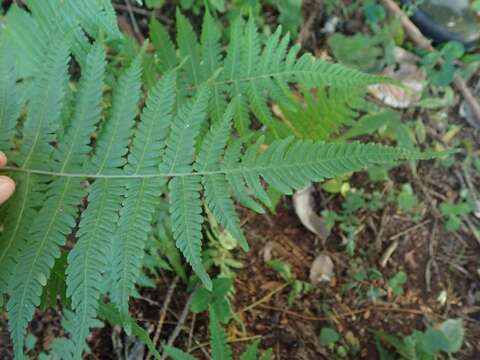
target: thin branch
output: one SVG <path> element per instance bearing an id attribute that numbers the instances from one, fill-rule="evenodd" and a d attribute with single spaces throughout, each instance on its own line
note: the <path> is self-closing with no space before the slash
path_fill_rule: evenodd
<path id="1" fill-rule="evenodd" d="M 175 289 L 179 280 L 179 276 L 176 276 L 172 282 L 169 288 L 164 302 L 162 308 L 156 329 L 154 334 L 153 341 L 154 346 L 157 347 L 162 328 L 164 323 L 167 311 L 173 295 Z M 149 353 L 146 358 L 146 360 L 148 360 L 151 358 L 151 354 Z"/>
<path id="2" fill-rule="evenodd" d="M 239 311 L 237 312 L 240 313 L 245 312 L 250 310 L 257 306 L 258 306 L 269 300 L 274 295 L 282 290 L 289 285 L 291 284 L 289 283 L 284 283 L 284 284 L 275 289 L 257 301 L 256 301 L 250 305 L 247 306 Z"/>
<path id="3" fill-rule="evenodd" d="M 283 308 L 261 304 L 260 307 L 270 310 L 278 311 L 288 316 L 294 317 L 305 320 L 312 321 L 325 321 L 330 320 L 333 318 L 345 318 L 367 312 L 367 311 L 396 312 L 409 314 L 418 315 L 426 315 L 425 311 L 417 309 L 386 307 L 371 306 L 343 313 L 337 314 L 333 314 L 330 316 L 325 316 L 321 317 L 306 315 L 299 313 Z"/>
<path id="4" fill-rule="evenodd" d="M 428 219 L 411 227 L 400 232 L 390 237 L 390 240 L 395 240 L 417 229 L 424 226 L 429 224 L 431 221 L 432 220 Z"/>
<path id="5" fill-rule="evenodd" d="M 130 3 L 130 0 L 125 0 L 126 5 L 128 14 L 129 14 L 130 21 L 132 24 L 133 29 L 136 37 L 139 42 L 142 43 L 144 39 L 132 10 L 132 7 Z"/>
<path id="6" fill-rule="evenodd" d="M 172 346 L 174 342 L 180 333 L 187 319 L 188 315 L 189 314 L 194 292 L 192 292 L 189 297 L 186 303 L 178 320 L 178 322 L 171 335 L 167 342 L 167 346 Z M 164 360 L 167 356 L 167 355 L 164 350 L 161 359 Z"/>

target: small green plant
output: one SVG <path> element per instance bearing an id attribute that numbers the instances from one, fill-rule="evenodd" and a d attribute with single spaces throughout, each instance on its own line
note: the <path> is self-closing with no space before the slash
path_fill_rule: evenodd
<path id="1" fill-rule="evenodd" d="M 205 266 L 208 268 L 210 264 L 216 266 L 219 270 L 218 276 L 233 279 L 237 270 L 241 269 L 243 265 L 241 261 L 235 259 L 233 252 L 238 246 L 238 241 L 227 230 L 222 229 L 220 225 L 210 212 L 207 212 L 207 215 L 209 223 L 209 230 L 206 235 L 208 240 L 205 252 Z"/>
<path id="2" fill-rule="evenodd" d="M 445 321 L 437 326 L 427 328 L 424 332 L 414 331 L 411 335 L 403 337 L 386 333 L 382 331 L 374 331 L 377 347 L 381 360 L 393 359 L 383 344 L 387 345 L 395 351 L 395 355 L 400 359 L 405 360 L 433 360 L 441 358 L 441 354 L 452 354 L 458 352 L 463 344 L 464 330 L 462 320 L 458 319 L 450 319 Z"/>
<path id="3" fill-rule="evenodd" d="M 334 328 L 328 327 L 322 327 L 320 334 L 320 344 L 328 349 L 332 354 L 335 359 L 342 359 L 357 355 L 360 348 L 359 341 L 350 331 L 346 333 L 344 337 L 340 336 L 340 335 Z"/>
<path id="4" fill-rule="evenodd" d="M 288 306 L 292 306 L 295 300 L 301 296 L 309 292 L 313 289 L 313 286 L 309 283 L 302 281 L 296 279 L 292 273 L 291 269 L 289 264 L 284 261 L 278 259 L 274 259 L 267 262 L 267 265 L 277 272 L 287 285 L 290 285 L 291 289 L 287 299 Z"/>
<path id="5" fill-rule="evenodd" d="M 232 318 L 232 312 L 228 295 L 232 290 L 232 283 L 230 279 L 223 278 L 213 279 L 213 287 L 211 292 L 203 287 L 196 289 L 192 297 L 191 309 L 193 313 L 200 313 L 208 310 L 210 325 L 209 324 L 211 351 L 213 360 L 229 360 L 233 359 L 231 347 L 228 343 L 227 335 L 221 325 L 226 323 Z M 271 355 L 271 350 L 269 350 L 263 355 L 259 357 L 259 344 L 260 340 L 255 340 L 240 357 L 241 360 L 269 360 Z M 165 352 L 174 360 L 190 360 L 195 358 L 179 349 L 171 346 L 165 346 Z"/>
<path id="6" fill-rule="evenodd" d="M 383 274 L 374 268 L 364 269 L 361 263 L 357 260 L 352 263 L 352 267 L 349 271 L 349 276 L 350 280 L 342 286 L 341 293 L 347 293 L 353 290 L 357 294 L 364 296 L 371 301 L 376 301 L 385 295 L 385 291 L 381 287 L 381 283 L 383 280 Z"/>
<path id="7" fill-rule="evenodd" d="M 393 277 L 388 280 L 388 285 L 392 292 L 395 297 L 403 296 L 404 292 L 404 287 L 402 287 L 406 284 L 408 277 L 407 279 L 407 274 L 403 271 L 398 271 Z"/>
<path id="8" fill-rule="evenodd" d="M 425 206 L 420 203 L 412 188 L 411 184 L 408 183 L 401 186 L 401 191 L 398 193 L 397 200 L 398 207 L 401 212 L 406 213 L 411 215 L 413 220 L 417 222 L 421 220 L 423 216 L 425 210 Z"/>
<path id="9" fill-rule="evenodd" d="M 215 312 L 217 318 L 221 323 L 226 323 L 231 319 L 232 315 L 231 304 L 228 296 L 232 291 L 232 280 L 225 278 L 216 278 L 212 284 L 213 286 L 211 292 L 203 287 L 196 289 L 193 294 L 191 306 L 191 311 L 194 313 L 200 313 L 207 310 Z"/>
<path id="10" fill-rule="evenodd" d="M 455 61 L 462 57 L 465 51 L 463 45 L 460 43 L 451 41 L 446 44 L 438 51 L 427 54 L 422 60 L 422 64 L 426 70 L 429 80 L 433 86 L 447 86 L 452 82 L 456 71 Z M 438 69 L 438 62 L 442 57 L 444 61 L 443 63 Z"/>
<path id="11" fill-rule="evenodd" d="M 444 202 L 440 204 L 440 210 L 442 214 L 447 220 L 446 226 L 447 230 L 453 232 L 458 230 L 462 224 L 462 218 L 468 216 L 472 210 L 472 206 L 465 200 L 455 203 L 450 203 Z"/>

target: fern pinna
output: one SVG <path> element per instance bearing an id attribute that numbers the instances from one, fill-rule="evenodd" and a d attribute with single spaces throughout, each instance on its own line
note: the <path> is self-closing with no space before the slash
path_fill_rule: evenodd
<path id="1" fill-rule="evenodd" d="M 248 250 L 236 211 L 234 200 L 256 211 L 271 203 L 264 186 L 271 186 L 286 195 L 311 183 L 360 169 L 367 165 L 423 157 L 414 151 L 362 143 L 336 144 L 299 140 L 289 136 L 290 131 L 274 119 L 268 107 L 269 98 L 278 101 L 289 95 L 292 83 L 308 87 L 357 87 L 385 80 L 315 59 L 309 54 L 298 57 L 299 47 L 288 48 L 289 36 L 282 37 L 280 28 L 262 44 L 253 22 L 239 20 L 232 26 L 232 39 L 224 54 L 213 19 L 207 12 L 200 43 L 184 15 L 177 14 L 178 50 L 158 23 L 154 23 L 159 68 L 163 74 L 144 98 L 142 91 L 142 52 L 125 67 L 108 90 L 104 83 L 118 71 L 106 59 L 106 45 L 116 47 L 123 39 L 112 19 L 113 9 L 108 1 L 49 0 L 27 2 L 30 13 L 12 5 L 0 36 L 0 148 L 8 153 L 11 163 L 6 171 L 17 183 L 16 195 L 1 209 L 3 229 L 0 238 L 0 294 L 8 298 L 9 327 L 17 358 L 22 358 L 27 327 L 38 305 L 56 260 L 67 250 L 66 284 L 69 303 L 65 304 L 65 329 L 70 333 L 64 342 L 65 358 L 81 359 L 90 329 L 96 325 L 99 300 L 107 295 L 124 319 L 128 319 L 129 301 L 141 270 L 145 244 L 158 203 L 168 198 L 175 243 L 206 288 L 211 288 L 211 280 L 202 263 L 202 226 L 205 208 Z M 250 112 L 269 129 L 252 134 L 250 130 Z M 75 61 L 81 75 L 76 85 L 69 77 L 69 68 Z M 102 286 L 107 272 L 111 281 L 108 287 Z"/>

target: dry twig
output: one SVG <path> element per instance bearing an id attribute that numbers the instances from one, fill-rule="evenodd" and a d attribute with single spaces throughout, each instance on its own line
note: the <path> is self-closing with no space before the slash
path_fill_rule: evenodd
<path id="1" fill-rule="evenodd" d="M 194 292 L 192 292 L 189 297 L 186 303 L 178 320 L 178 322 L 167 342 L 167 346 L 172 346 L 182 329 L 189 314 Z M 167 355 L 164 350 L 161 359 L 164 360 L 167 356 Z"/>
<path id="2" fill-rule="evenodd" d="M 179 280 L 179 276 L 176 276 L 172 282 L 169 288 L 164 302 L 161 310 L 160 315 L 156 329 L 154 334 L 153 341 L 154 346 L 157 347 L 159 338 L 162 330 L 168 308 L 172 298 L 175 289 Z M 151 354 L 149 353 L 146 358 L 146 360 L 150 360 L 151 358 Z"/>

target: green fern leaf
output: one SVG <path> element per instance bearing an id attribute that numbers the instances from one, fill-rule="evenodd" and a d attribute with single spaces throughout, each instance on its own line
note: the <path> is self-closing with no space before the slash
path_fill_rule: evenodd
<path id="1" fill-rule="evenodd" d="M 182 59 L 186 59 L 186 65 L 185 65 L 188 81 L 190 81 L 196 86 L 200 85 L 202 80 L 201 75 L 201 50 L 195 33 L 188 19 L 177 9 L 176 19 L 178 38 L 178 46 L 180 55 Z"/>
<path id="2" fill-rule="evenodd" d="M 144 245 L 151 228 L 151 224 L 156 205 L 161 196 L 161 190 L 165 183 L 162 179 L 155 181 L 143 179 L 130 180 L 127 186 L 126 197 L 122 205 L 118 227 L 115 236 L 113 249 L 113 260 L 112 269 L 113 281 L 111 293 L 113 302 L 117 305 L 123 315 L 128 315 L 128 302 L 129 298 L 132 293 L 141 269 L 144 252 Z"/>
<path id="3" fill-rule="evenodd" d="M 102 95 L 105 67 L 105 54 L 101 45 L 97 43 L 91 49 L 86 59 L 86 64 L 83 71 L 75 101 L 75 109 L 70 123 L 63 138 L 54 154 L 54 160 L 59 164 L 55 170 L 62 172 L 67 171 L 78 171 L 82 169 L 88 155 L 91 150 L 90 143 L 90 138 L 96 128 L 96 125 L 100 119 Z"/>
<path id="4" fill-rule="evenodd" d="M 240 360 L 257 360 L 258 356 L 258 349 L 260 341 L 261 340 L 256 340 L 251 344 L 250 344 L 244 353 L 240 356 Z"/>
<path id="5" fill-rule="evenodd" d="M 242 205 L 259 213 L 264 213 L 265 211 L 262 206 L 249 196 L 251 193 L 245 184 L 243 177 L 235 176 L 234 168 L 236 169 L 241 156 L 242 145 L 243 145 L 241 140 L 236 140 L 229 145 L 225 153 L 223 169 L 226 171 L 226 176 L 235 197 Z"/>
<path id="6" fill-rule="evenodd" d="M 228 343 L 227 337 L 225 332 L 220 325 L 220 323 L 214 310 L 210 310 L 209 313 L 210 322 L 209 326 L 210 332 L 210 338 L 212 353 L 212 358 L 216 360 L 229 360 L 233 359 L 232 355 L 232 351 Z"/>
<path id="7" fill-rule="evenodd" d="M 141 55 L 139 55 L 125 72 L 119 78 L 113 94 L 112 105 L 109 118 L 101 132 L 100 139 L 96 145 L 95 150 L 95 155 L 87 165 L 87 169 L 91 171 L 95 171 L 99 174 L 105 172 L 112 173 L 121 171 L 118 168 L 125 165 L 126 160 L 124 157 L 128 150 L 127 148 L 134 123 L 134 118 L 137 112 L 137 105 L 140 96 L 141 60 Z"/>
<path id="8" fill-rule="evenodd" d="M 128 315 L 128 301 L 140 272 L 143 258 L 145 241 L 150 230 L 155 207 L 160 197 L 161 191 L 165 183 L 165 179 L 155 179 L 148 181 L 144 178 L 132 180 L 128 182 L 127 188 L 113 247 L 113 265 L 112 269 L 113 281 L 112 299 L 124 315 Z M 152 89 L 142 116 L 140 124 L 135 134 L 132 149 L 128 157 L 128 163 L 125 168 L 127 173 L 136 174 L 140 173 L 157 172 L 165 146 L 165 139 L 172 122 L 175 96 L 176 75 L 172 72 L 159 81 L 157 85 Z"/>
<path id="9" fill-rule="evenodd" d="M 229 186 L 224 174 L 203 175 L 202 181 L 204 189 L 207 206 L 218 221 L 237 239 L 244 250 L 248 250 L 248 244 L 244 236 L 236 215 L 234 203 L 229 195 Z M 195 170 L 199 172 L 218 171 L 220 167 L 219 164 L 228 141 L 231 128 L 231 122 L 233 115 L 233 103 L 228 108 L 221 123 L 217 123 L 207 134 L 200 150 L 195 166 Z"/>
<path id="10" fill-rule="evenodd" d="M 126 166 L 126 172 L 130 174 L 147 173 L 157 173 L 162 156 L 166 146 L 166 139 L 173 120 L 173 113 L 175 101 L 176 72 L 171 72 L 164 75 L 151 90 L 146 101 L 146 105 L 143 111 L 140 124 L 136 130 L 132 145 L 132 149 L 128 156 L 128 163 Z"/>
<path id="11" fill-rule="evenodd" d="M 109 40 L 120 40 L 123 36 L 118 27 L 117 18 L 111 1 L 101 0 L 97 1 L 85 0 L 65 0 L 65 7 L 64 16 L 73 17 L 92 38 L 98 38 L 102 33 L 106 35 Z"/>
<path id="12" fill-rule="evenodd" d="M 67 82 L 67 69 L 69 57 L 69 49 L 67 43 L 61 39 L 52 41 L 50 51 L 47 53 L 45 61 L 42 63 L 38 78 L 34 84 L 34 92 L 31 99 L 28 113 L 23 128 L 23 140 L 21 145 L 20 154 L 13 159 L 23 168 L 26 168 L 34 164 L 41 167 L 46 168 L 53 149 L 50 144 L 55 138 L 55 134 L 59 127 L 62 107 L 62 102 L 66 93 L 65 89 Z"/>
<path id="13" fill-rule="evenodd" d="M 182 252 L 189 263 L 207 288 L 211 288 L 211 281 L 202 264 L 201 253 L 201 227 L 203 220 L 201 208 L 200 193 L 201 187 L 199 177 L 176 177 L 169 182 L 170 198 L 170 212 L 172 216 L 173 231 L 177 246 Z M 172 126 L 168 139 L 161 170 L 167 173 L 193 172 L 193 159 L 195 143 L 202 124 L 205 120 L 209 97 L 209 89 L 203 86 L 195 98 L 180 108 Z"/>
<path id="14" fill-rule="evenodd" d="M 18 60 L 15 64 L 18 72 L 18 76 L 22 78 L 28 78 L 40 73 L 42 66 L 42 61 L 44 58 L 45 50 L 48 43 L 48 36 L 41 28 L 37 20 L 33 18 L 31 14 L 24 10 L 13 4 L 9 10 L 6 18 L 5 35 L 5 39 L 12 44 L 12 55 Z"/>
<path id="15" fill-rule="evenodd" d="M 12 290 L 11 296 L 7 306 L 9 317 L 9 327 L 13 342 L 16 356 L 21 357 L 23 350 L 23 344 L 28 322 L 32 319 L 35 307 L 39 305 L 42 287 L 46 285 L 50 270 L 53 266 L 56 258 L 60 256 L 59 247 L 65 243 L 67 236 L 75 224 L 75 218 L 77 207 L 84 195 L 78 178 L 57 178 L 49 187 L 43 207 L 37 215 L 29 231 L 28 240 L 15 268 L 9 286 Z"/>
<path id="16" fill-rule="evenodd" d="M 8 202 L 6 206 L 4 219 L 5 229 L 0 237 L 0 297 L 7 290 L 8 284 L 18 261 L 20 254 L 23 249 L 28 238 L 28 231 L 33 220 L 36 216 L 36 209 L 43 204 L 42 194 L 38 191 L 37 180 L 34 175 L 28 174 L 24 177 L 18 176 L 13 177 L 16 183 L 16 191 L 13 198 Z"/>
<path id="17" fill-rule="evenodd" d="M 88 201 L 89 205 L 82 215 L 77 235 L 78 239 L 74 248 L 69 254 L 67 272 L 67 294 L 72 300 L 72 308 L 75 314 L 71 328 L 75 331 L 71 333 L 74 346 L 73 358 L 80 358 L 85 346 L 85 340 L 89 333 L 90 329 L 95 323 L 98 301 L 101 291 L 102 275 L 106 271 L 110 255 L 113 233 L 118 220 L 118 213 L 121 207 L 124 191 L 123 182 L 109 179 L 99 179 L 89 188 Z"/>
<path id="18" fill-rule="evenodd" d="M 5 39 L 0 39 L 0 149 L 7 151 L 13 146 L 13 139 L 15 132 L 16 121 L 21 109 L 19 89 L 16 83 L 16 70 L 13 62 L 11 61 L 10 56 L 12 49 Z"/>
<path id="19" fill-rule="evenodd" d="M 100 286 L 103 273 L 106 271 L 111 249 L 113 237 L 118 219 L 117 215 L 121 208 L 125 191 L 125 181 L 105 178 L 97 179 L 89 190 L 88 201 L 89 205 L 82 215 L 79 227 L 77 244 L 69 255 L 67 273 L 68 286 L 67 291 L 72 297 L 72 307 L 75 312 L 76 329 L 72 339 L 75 349 L 74 358 L 80 358 L 85 345 L 85 340 L 95 320 L 97 305 L 101 290 Z M 140 78 L 141 74 L 140 57 L 137 57 L 131 65 L 120 77 L 113 95 L 112 106 L 109 120 L 99 138 L 96 148 L 97 152 L 92 161 L 87 167 L 97 172 L 115 172 L 125 161 L 122 157 L 126 152 L 140 94 Z M 96 84 L 101 86 L 102 81 L 97 76 Z M 95 116 L 91 117 L 90 126 L 95 123 Z M 92 61 L 98 65 L 103 61 Z M 82 127 L 87 133 L 88 126 Z M 95 74 L 99 71 L 91 70 Z M 101 97 L 93 101 L 98 102 Z"/>
<path id="20" fill-rule="evenodd" d="M 259 180 L 260 175 L 269 184 L 282 193 L 289 194 L 294 190 L 304 188 L 312 182 L 317 182 L 351 172 L 360 170 L 371 164 L 385 164 L 400 160 L 417 158 L 419 154 L 414 151 L 405 149 L 388 147 L 374 144 L 363 144 L 356 142 L 344 144 L 329 144 L 320 142 L 296 141 L 291 138 L 278 140 L 269 145 L 267 150 L 262 153 L 258 152 L 258 146 L 249 148 L 236 168 L 227 169 L 228 173 L 237 172 L 243 176 L 257 197 L 261 199 L 265 196 L 261 188 Z"/>
<path id="21" fill-rule="evenodd" d="M 211 78 L 221 65 L 221 47 L 220 42 L 221 34 L 221 30 L 208 10 L 204 15 L 201 38 L 202 68 L 202 78 L 207 79 Z"/>
<path id="22" fill-rule="evenodd" d="M 201 255 L 202 223 L 203 223 L 202 206 L 200 199 L 201 186 L 199 177 L 178 177 L 174 178 L 169 182 L 170 200 L 170 210 L 172 221 L 173 232 L 176 244 L 186 259 L 207 289 L 212 289 L 212 284 L 210 278 L 203 267 Z"/>
<path id="23" fill-rule="evenodd" d="M 178 65 L 178 61 L 175 47 L 168 33 L 160 22 L 158 22 L 153 16 L 149 24 L 149 30 L 150 38 L 156 51 L 156 55 L 159 61 L 159 67 L 161 71 L 165 72 L 174 68 Z"/>
<path id="24" fill-rule="evenodd" d="M 189 354 L 184 352 L 181 350 L 177 348 L 170 346 L 165 346 L 164 349 L 165 353 L 169 356 L 174 360 L 196 360 L 196 358 Z"/>
<path id="25" fill-rule="evenodd" d="M 28 0 L 26 3 L 33 16 L 45 33 L 50 34 L 66 32 L 73 39 L 71 47 L 72 47 L 72 52 L 78 61 L 83 65 L 90 46 L 89 41 L 80 27 L 78 20 L 67 11 L 65 2 L 59 2 L 56 0 L 44 0 L 40 2 L 35 0 Z"/>
<path id="26" fill-rule="evenodd" d="M 208 79 L 212 78 L 221 66 L 222 59 L 220 39 L 221 37 L 221 31 L 218 25 L 212 17 L 208 10 L 204 16 L 201 37 L 201 51 L 203 60 L 201 64 L 202 75 L 202 79 Z M 215 83 L 212 86 L 212 95 L 209 106 L 209 112 L 212 116 L 213 122 L 220 120 L 226 108 L 227 104 L 225 97 L 222 91 L 222 87 Z"/>

